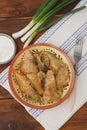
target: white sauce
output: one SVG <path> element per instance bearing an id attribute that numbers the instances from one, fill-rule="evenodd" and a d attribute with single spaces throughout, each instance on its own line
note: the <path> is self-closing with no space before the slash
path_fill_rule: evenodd
<path id="1" fill-rule="evenodd" d="M 9 35 L 0 34 L 0 64 L 3 64 L 8 62 L 12 59 L 15 54 L 16 50 L 16 47 L 14 42 L 13 39 L 8 36 Z"/>

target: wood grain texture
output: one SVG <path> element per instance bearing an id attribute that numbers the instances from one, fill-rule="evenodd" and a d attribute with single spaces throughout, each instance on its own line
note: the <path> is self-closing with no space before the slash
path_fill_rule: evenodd
<path id="1" fill-rule="evenodd" d="M 37 121 L 36 123 L 36 121 L 33 117 L 29 116 L 23 107 L 17 102 L 13 99 L 3 99 L 5 100 L 0 100 L 0 130 L 43 130 L 43 129 Z"/>
<path id="2" fill-rule="evenodd" d="M 29 0 L 0 0 L 1 1 L 0 4 L 0 17 L 22 17 L 29 16 L 29 17 L 34 15 L 35 12 L 44 0 L 33 0 L 35 1 Z"/>
<path id="3" fill-rule="evenodd" d="M 0 0 L 0 33 L 5 33 L 10 35 L 10 37 L 12 33 L 17 31 L 24 27 L 32 18 L 35 12 L 44 0 L 6 0 Z M 44 130 L 44 129 L 35 119 L 31 117 L 19 103 L 13 99 L 13 98 L 5 89 L 0 86 L 0 130 Z M 68 121 L 60 130 L 87 130 L 87 103 Z M 61 14 L 66 12 L 73 8 L 80 0 L 76 0 L 76 2 L 75 2 L 66 8 L 60 11 L 55 17 L 58 17 L 59 13 Z M 19 39 L 15 40 L 15 41 L 17 45 L 17 52 L 22 49 L 23 44 Z M 2 72 L 10 63 L 4 65 L 0 65 L 0 72 Z M 41 35 L 43 34 L 41 32 L 35 39 L 33 42 Z M 61 0 L 59 0 L 60 3 Z"/>
<path id="4" fill-rule="evenodd" d="M 29 16 L 29 17 L 34 15 L 35 13 L 35 12 L 41 4 L 42 2 L 43 4 L 44 0 L 0 0 L 0 17 L 3 17 L 1 18 L 6 17 L 12 17 L 10 18 L 15 17 L 25 17 Z M 68 7 L 68 10 L 72 8 L 77 4 L 75 3 L 77 3 L 81 0 L 76 0 L 76 2 L 75 2 Z M 66 10 L 67 12 L 67 8 L 64 9 L 60 12 L 64 12 L 64 14 Z M 63 0 L 59 0 L 58 3 L 61 1 Z"/>

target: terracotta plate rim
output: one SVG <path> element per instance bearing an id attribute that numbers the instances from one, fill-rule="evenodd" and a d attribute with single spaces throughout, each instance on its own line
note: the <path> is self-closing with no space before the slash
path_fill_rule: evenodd
<path id="1" fill-rule="evenodd" d="M 38 44 L 34 44 L 29 46 L 17 53 L 13 60 L 12 61 L 9 69 L 8 78 L 10 88 L 14 96 L 19 102 L 28 107 L 34 108 L 37 109 L 47 109 L 55 107 L 64 102 L 70 95 L 74 87 L 75 83 L 75 78 L 76 80 L 74 68 L 72 63 L 69 57 L 68 55 L 67 57 L 67 55 L 64 51 L 57 47 L 53 45 L 44 43 L 40 43 Z M 23 100 L 16 92 L 12 84 L 11 75 L 13 65 L 18 57 L 20 55 L 26 50 L 30 48 L 35 47 L 36 46 L 45 46 L 50 47 L 55 49 L 61 53 L 63 54 L 63 55 L 67 60 L 70 66 L 72 73 L 72 79 L 69 89 L 64 97 L 62 98 L 58 101 L 52 104 L 40 106 L 31 104 Z"/>

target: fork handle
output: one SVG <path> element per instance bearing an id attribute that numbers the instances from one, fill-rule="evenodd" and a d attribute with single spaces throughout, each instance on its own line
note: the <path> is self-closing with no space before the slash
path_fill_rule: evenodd
<path id="1" fill-rule="evenodd" d="M 77 62 L 74 66 L 75 72 L 77 74 L 78 67 Z"/>
<path id="2" fill-rule="evenodd" d="M 68 100 L 68 106 L 69 112 L 73 112 L 72 111 L 74 108 L 76 96 L 76 86 L 75 86 Z"/>

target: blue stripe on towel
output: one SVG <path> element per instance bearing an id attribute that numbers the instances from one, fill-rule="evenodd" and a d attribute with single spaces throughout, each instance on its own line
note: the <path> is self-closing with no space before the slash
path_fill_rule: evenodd
<path id="1" fill-rule="evenodd" d="M 87 60 L 87 53 L 85 53 L 84 56 L 82 56 L 81 60 L 80 60 L 78 65 L 79 69 L 81 65 L 85 60 L 86 58 Z"/>
<path id="2" fill-rule="evenodd" d="M 82 36 L 85 36 L 83 35 L 85 30 L 86 32 L 85 33 L 87 33 L 86 28 L 87 28 L 87 22 L 84 23 L 84 24 L 71 35 L 60 47 L 62 49 L 66 52 L 68 52 L 70 51 L 66 48 L 70 47 L 72 42 L 75 41 L 77 41 L 75 40 Z M 80 33 L 80 31 L 81 31 L 81 32 Z M 77 37 L 76 38 L 76 36 L 77 36 Z M 74 44 L 75 46 L 75 43 Z"/>
<path id="3" fill-rule="evenodd" d="M 8 71 L 7 71 L 2 75 L 1 73 L 0 76 L 0 80 L 2 80 L 5 76 L 7 73 L 8 75 Z"/>
<path id="4" fill-rule="evenodd" d="M 86 67 L 85 65 L 83 69 L 80 70 L 82 71 L 79 71 L 77 75 L 79 76 L 80 75 L 87 69 L 87 64 Z"/>
<path id="5" fill-rule="evenodd" d="M 77 74 L 78 76 L 82 74 L 87 68 L 87 52 L 82 58 L 78 64 L 78 69 Z"/>
<path id="6" fill-rule="evenodd" d="M 40 114 L 44 112 L 44 110 L 42 110 L 30 108 L 29 111 L 29 112 L 33 117 L 37 118 Z"/>
<path id="7" fill-rule="evenodd" d="M 42 40 L 43 40 L 43 42 L 46 42 L 65 22 L 68 21 L 69 18 L 71 18 L 72 15 L 69 16 L 61 22 L 61 24 L 59 24 L 58 25 L 57 24 L 55 26 L 50 28 L 45 34 L 43 34 L 40 38 L 40 39 L 37 40 L 38 43 L 42 42 Z M 52 28 L 54 29 L 52 30 Z M 49 33 L 49 36 L 48 33 Z M 43 39 L 44 39 L 44 40 Z"/>
<path id="8" fill-rule="evenodd" d="M 71 48 L 66 52 L 69 53 L 71 49 L 76 45 L 74 44 L 75 45 L 72 44 Z M 86 29 L 86 34 L 83 35 L 84 38 L 87 34 L 87 31 Z"/>

